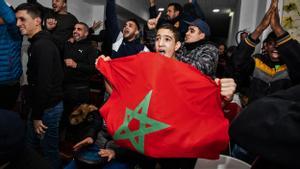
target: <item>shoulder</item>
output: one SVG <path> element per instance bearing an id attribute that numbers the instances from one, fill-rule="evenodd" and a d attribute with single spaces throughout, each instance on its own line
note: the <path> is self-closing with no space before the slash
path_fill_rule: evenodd
<path id="1" fill-rule="evenodd" d="M 69 13 L 68 12 L 68 16 L 72 19 L 77 21 L 78 20 L 73 14 Z"/>
<path id="2" fill-rule="evenodd" d="M 203 48 L 205 48 L 213 50 L 218 50 L 218 49 L 215 43 L 211 42 L 207 42 L 202 45 L 200 46 Z"/>

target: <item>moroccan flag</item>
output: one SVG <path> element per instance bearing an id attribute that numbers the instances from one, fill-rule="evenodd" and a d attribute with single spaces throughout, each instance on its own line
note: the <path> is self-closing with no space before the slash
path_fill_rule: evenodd
<path id="1" fill-rule="evenodd" d="M 107 79 L 114 89 L 110 97 L 100 110 L 101 114 L 106 122 L 108 131 L 120 146 L 126 147 L 151 157 L 160 158 L 166 158 L 187 157 L 185 158 L 199 157 L 213 159 L 217 159 L 220 153 L 227 147 L 229 139 L 228 134 L 228 122 L 224 117 L 221 106 L 220 89 L 209 77 L 207 77 L 191 66 L 155 53 L 142 53 L 132 56 L 121 58 L 106 62 L 100 59 L 97 64 L 97 68 Z"/>

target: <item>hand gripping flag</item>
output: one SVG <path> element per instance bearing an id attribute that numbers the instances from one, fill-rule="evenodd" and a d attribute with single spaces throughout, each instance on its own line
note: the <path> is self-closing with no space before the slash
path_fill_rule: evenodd
<path id="1" fill-rule="evenodd" d="M 207 77 L 191 66 L 155 53 L 142 53 L 132 56 L 121 58 L 106 62 L 99 58 L 96 67 L 106 78 L 113 88 L 113 91 L 110 97 L 100 110 L 101 114 L 106 122 L 108 131 L 120 146 L 126 147 L 151 157 L 160 158 L 172 158 L 183 157 L 188 158 L 197 157 L 213 159 L 217 159 L 219 155 L 228 145 L 228 122 L 224 117 L 221 106 L 220 89 L 209 77 Z"/>

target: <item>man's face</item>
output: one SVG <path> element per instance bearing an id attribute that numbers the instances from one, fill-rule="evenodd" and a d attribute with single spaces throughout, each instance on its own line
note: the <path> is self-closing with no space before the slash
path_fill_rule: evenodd
<path id="1" fill-rule="evenodd" d="M 74 27 L 73 33 L 73 37 L 75 41 L 79 41 L 87 38 L 88 34 L 88 30 L 87 29 L 84 25 L 80 24 L 76 24 Z"/>
<path id="2" fill-rule="evenodd" d="M 178 16 L 179 15 L 179 11 L 175 11 L 175 10 L 174 6 L 169 6 L 167 9 L 167 14 L 168 20 L 172 20 Z"/>
<path id="3" fill-rule="evenodd" d="M 175 58 L 175 51 L 179 49 L 180 45 L 180 41 L 176 42 L 175 37 L 173 32 L 168 29 L 162 29 L 164 28 L 160 29 L 159 29 L 156 36 L 155 44 L 155 48 L 156 52 L 158 52 L 165 56 L 169 58 Z"/>
<path id="4" fill-rule="evenodd" d="M 41 19 L 39 17 L 33 18 L 30 16 L 26 10 L 19 10 L 16 14 L 17 23 L 17 27 L 19 27 L 19 29 L 22 35 L 27 36 L 30 38 L 37 32 L 41 25 Z"/>
<path id="5" fill-rule="evenodd" d="M 204 39 L 205 38 L 205 34 L 202 32 L 201 31 L 197 26 L 190 26 L 189 25 L 188 30 L 185 35 L 185 43 L 193 43 Z"/>
<path id="6" fill-rule="evenodd" d="M 277 49 L 276 48 L 276 41 L 274 40 L 270 40 L 272 41 L 268 41 L 266 44 L 266 51 L 269 56 L 271 59 L 271 60 L 275 61 L 279 61 L 278 60 L 280 56 L 280 55 Z"/>
<path id="7" fill-rule="evenodd" d="M 242 41 L 246 40 L 245 39 L 248 35 L 248 33 L 246 32 L 244 32 L 240 34 L 240 40 Z"/>
<path id="8" fill-rule="evenodd" d="M 137 25 L 136 26 L 135 22 L 131 21 L 127 21 L 124 26 L 123 29 L 123 31 L 122 31 L 124 39 L 128 39 L 126 40 L 130 41 L 134 40 L 139 33 L 139 31 Z"/>
<path id="9" fill-rule="evenodd" d="M 223 55 L 225 51 L 225 47 L 222 43 L 222 45 L 219 45 L 218 50 L 219 48 L 219 55 Z"/>
<path id="10" fill-rule="evenodd" d="M 64 0 L 52 0 L 52 5 L 54 12 L 58 12 L 63 11 L 65 10 L 66 4 Z"/>

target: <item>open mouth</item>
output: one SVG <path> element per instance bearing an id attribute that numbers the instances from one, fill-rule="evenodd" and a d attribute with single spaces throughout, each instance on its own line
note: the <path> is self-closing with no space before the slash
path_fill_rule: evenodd
<path id="1" fill-rule="evenodd" d="M 124 34 L 129 34 L 129 31 L 128 30 L 124 30 Z"/>
<path id="2" fill-rule="evenodd" d="M 278 58 L 279 56 L 279 52 L 277 50 L 273 50 L 271 53 L 273 58 Z"/>
<path id="3" fill-rule="evenodd" d="M 161 49 L 159 49 L 158 52 L 163 55 L 167 52 L 166 51 Z"/>
<path id="4" fill-rule="evenodd" d="M 53 10 L 56 10 L 57 8 L 57 6 L 56 5 L 52 5 Z"/>

